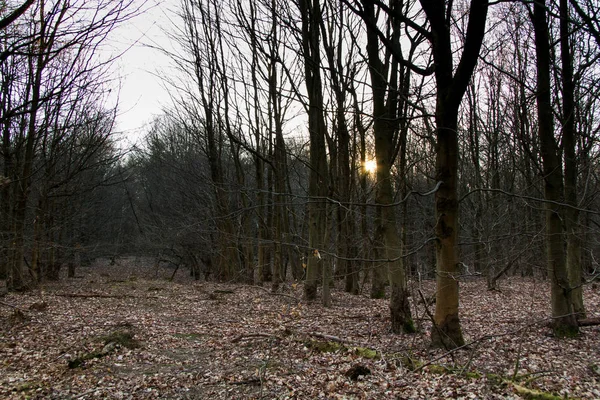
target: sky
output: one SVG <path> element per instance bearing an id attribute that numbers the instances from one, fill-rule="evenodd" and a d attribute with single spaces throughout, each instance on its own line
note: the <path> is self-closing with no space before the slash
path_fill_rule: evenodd
<path id="1" fill-rule="evenodd" d="M 165 74 L 169 67 L 169 58 L 159 51 L 150 47 L 150 45 L 169 47 L 170 43 L 164 30 L 170 23 L 167 16 L 177 5 L 177 0 L 147 0 L 144 5 L 145 11 L 114 31 L 110 41 L 111 51 L 118 53 L 127 50 L 116 62 L 114 68 L 115 75 L 120 77 L 112 92 L 114 96 L 111 102 L 119 102 L 116 124 L 116 131 L 122 133 L 128 144 L 136 144 L 148 130 L 149 125 L 155 116 L 160 115 L 164 107 L 169 105 L 170 101 L 169 94 L 160 76 Z"/>
<path id="2" fill-rule="evenodd" d="M 180 5 L 180 0 L 134 0 L 144 5 L 147 10 L 116 30 L 111 39 L 111 45 L 117 53 L 128 49 L 115 65 L 115 73 L 121 76 L 119 85 L 115 85 L 113 104 L 118 94 L 119 104 L 115 130 L 125 138 L 123 143 L 125 147 L 138 144 L 149 130 L 154 118 L 162 114 L 165 108 L 170 108 L 172 104 L 169 87 L 162 77 L 172 77 L 179 72 L 174 72 L 171 59 L 160 51 L 152 47 L 160 47 L 172 51 L 177 46 L 170 42 L 167 32 L 176 30 L 173 26 L 178 19 L 175 15 Z M 287 123 L 287 131 L 297 133 L 305 130 L 305 115 L 301 112 L 296 117 L 292 117 Z M 293 109 L 290 114 L 299 110 Z"/>

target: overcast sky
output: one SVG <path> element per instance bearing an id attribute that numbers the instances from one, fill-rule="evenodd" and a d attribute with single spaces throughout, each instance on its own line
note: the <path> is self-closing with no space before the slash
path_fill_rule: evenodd
<path id="1" fill-rule="evenodd" d="M 177 0 L 148 0 L 146 4 L 147 11 L 137 16 L 126 24 L 115 31 L 111 40 L 111 47 L 118 52 L 133 46 L 117 61 L 114 72 L 120 76 L 120 88 L 114 88 L 113 93 L 119 93 L 119 114 L 117 120 L 116 130 L 123 133 L 130 143 L 134 143 L 146 132 L 153 117 L 160 114 L 163 106 L 169 105 L 169 96 L 160 77 L 168 71 L 169 59 L 158 51 L 149 47 L 148 43 L 168 47 L 170 43 L 163 30 L 170 25 L 167 16 L 177 5 Z"/>

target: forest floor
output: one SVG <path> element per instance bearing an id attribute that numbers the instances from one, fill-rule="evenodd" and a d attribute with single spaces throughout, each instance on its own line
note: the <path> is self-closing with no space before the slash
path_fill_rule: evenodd
<path id="1" fill-rule="evenodd" d="M 500 282 L 500 291 L 487 291 L 483 280 L 461 282 L 461 322 L 468 346 L 454 353 L 428 347 L 431 324 L 424 305 L 418 301 L 420 288 L 427 298 L 435 292 L 434 282 L 413 283 L 413 313 L 420 331 L 412 335 L 391 334 L 387 300 L 373 300 L 363 295 L 353 296 L 334 289 L 332 308 L 302 301 L 302 285 L 287 284 L 281 294 L 273 295 L 264 287 L 194 282 L 180 270 L 172 283 L 168 279 L 174 271 L 143 266 L 139 260 L 123 259 L 113 266 L 103 263 L 77 271 L 77 277 L 42 286 L 39 290 L 0 297 L 0 398 L 106 399 L 394 399 L 491 399 L 520 398 L 558 399 L 563 398 L 600 399 L 600 327 L 584 327 L 579 338 L 557 340 L 550 335 L 548 282 L 510 277 Z M 600 317 L 600 291 L 595 284 L 585 287 L 585 299 L 589 317 Z"/>

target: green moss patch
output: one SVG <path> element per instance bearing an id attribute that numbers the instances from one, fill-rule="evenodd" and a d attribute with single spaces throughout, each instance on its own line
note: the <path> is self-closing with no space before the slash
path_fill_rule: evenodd
<path id="1" fill-rule="evenodd" d="M 376 350 L 368 348 L 361 347 L 357 347 L 353 349 L 353 353 L 358 356 L 363 358 L 372 359 L 380 359 L 380 353 Z"/>
<path id="2" fill-rule="evenodd" d="M 104 357 L 116 351 L 117 349 L 122 347 L 130 349 L 134 349 L 140 347 L 139 341 L 135 339 L 132 331 L 125 329 L 120 329 L 114 331 L 107 335 L 100 337 L 100 338 L 103 343 L 103 347 L 84 354 L 74 359 L 68 361 L 68 367 L 71 369 L 78 368 L 84 365 L 86 361 Z"/>
<path id="3" fill-rule="evenodd" d="M 112 344 L 120 347 L 124 347 L 130 349 L 134 349 L 140 347 L 139 341 L 134 338 L 134 334 L 128 330 L 118 330 L 113 332 L 108 335 L 102 337 L 105 346 Z"/>
<path id="4" fill-rule="evenodd" d="M 555 395 L 551 393 L 541 391 L 527 388 L 518 384 L 513 382 L 512 385 L 514 390 L 517 394 L 525 399 L 530 400 L 563 400 L 569 398 Z"/>
<path id="5" fill-rule="evenodd" d="M 306 345 L 309 349 L 323 353 L 332 353 L 340 351 L 346 349 L 342 344 L 336 342 L 328 341 L 323 341 L 311 340 L 306 343 Z"/>
<path id="6" fill-rule="evenodd" d="M 199 333 L 195 333 L 191 332 L 193 333 L 180 333 L 174 334 L 175 337 L 188 340 L 189 341 L 196 341 L 201 339 L 204 335 L 203 335 Z"/>
<path id="7" fill-rule="evenodd" d="M 325 341 L 311 340 L 305 343 L 309 349 L 323 353 L 334 353 L 336 352 L 352 354 L 358 357 L 369 359 L 379 359 L 380 355 L 378 351 L 373 349 L 362 347 L 349 347 L 341 343 L 332 341 Z"/>
<path id="8" fill-rule="evenodd" d="M 13 389 L 14 392 L 22 393 L 25 392 L 33 391 L 43 387 L 41 383 L 36 381 L 27 381 L 29 382 L 24 382 L 20 384 L 20 385 Z"/>

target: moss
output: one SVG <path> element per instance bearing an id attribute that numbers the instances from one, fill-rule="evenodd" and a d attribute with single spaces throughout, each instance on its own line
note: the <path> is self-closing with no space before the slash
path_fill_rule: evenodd
<path id="1" fill-rule="evenodd" d="M 563 400 L 567 397 L 558 396 L 551 393 L 526 388 L 526 387 L 513 383 L 512 385 L 516 393 L 527 400 Z"/>
<path id="2" fill-rule="evenodd" d="M 414 371 L 417 367 L 417 361 L 408 356 L 401 356 L 403 357 L 399 357 L 396 361 L 396 365 L 399 365 L 411 371 Z"/>
<path id="3" fill-rule="evenodd" d="M 173 335 L 175 336 L 175 337 L 192 341 L 200 340 L 203 336 L 202 334 L 196 333 L 178 333 Z"/>
<path id="4" fill-rule="evenodd" d="M 368 348 L 361 347 L 358 347 L 354 348 L 354 354 L 360 357 L 370 359 L 380 359 L 380 354 L 376 350 Z"/>
<path id="5" fill-rule="evenodd" d="M 112 343 L 116 345 L 130 349 L 134 349 L 140 347 L 139 340 L 134 339 L 132 331 L 122 331 L 118 330 L 113 332 L 106 336 L 102 337 L 102 339 L 105 345 Z"/>
<path id="6" fill-rule="evenodd" d="M 378 359 L 382 356 L 377 350 L 368 348 L 360 347 L 356 347 L 350 348 L 341 343 L 330 341 L 324 341 L 311 340 L 305 343 L 305 345 L 312 350 L 324 353 L 344 352 L 353 354 L 356 356 L 369 359 Z"/>
<path id="7" fill-rule="evenodd" d="M 28 381 L 30 382 L 25 382 L 21 384 L 14 389 L 13 390 L 17 392 L 25 392 L 35 390 L 41 387 L 42 387 L 41 383 L 36 381 Z"/>
<path id="8" fill-rule="evenodd" d="M 473 379 L 478 379 L 482 377 L 482 375 L 476 371 L 467 371 L 463 373 L 466 378 Z"/>
<path id="9" fill-rule="evenodd" d="M 578 337 L 580 333 L 577 325 L 573 326 L 569 325 L 560 325 L 556 324 L 553 328 L 553 333 L 555 337 L 560 338 L 574 338 Z"/>
<path id="10" fill-rule="evenodd" d="M 408 319 L 403 325 L 403 331 L 408 334 L 416 333 L 417 331 L 413 320 L 412 319 Z"/>
<path id="11" fill-rule="evenodd" d="M 347 348 L 339 343 L 330 341 L 325 342 L 323 341 L 312 340 L 307 343 L 307 347 L 313 350 L 324 353 L 329 353 L 336 352 Z"/>
<path id="12" fill-rule="evenodd" d="M 446 367 L 441 365 L 432 364 L 428 366 L 427 369 L 430 373 L 439 374 L 447 374 L 452 372 L 451 370 Z"/>
<path id="13" fill-rule="evenodd" d="M 431 373 L 444 375 L 445 374 L 453 374 L 462 376 L 469 379 L 480 379 L 482 376 L 482 374 L 476 371 L 466 371 L 462 368 L 452 368 L 447 366 L 436 364 L 432 364 L 427 366 L 427 370 Z"/>
<path id="14" fill-rule="evenodd" d="M 487 375 L 486 373 L 486 378 L 488 379 L 489 383 L 495 386 L 503 385 L 505 383 L 503 377 L 497 374 L 492 373 L 488 373 Z"/>
<path id="15" fill-rule="evenodd" d="M 487 373 L 486 377 L 491 385 L 496 386 L 504 386 L 508 385 L 512 387 L 515 393 L 527 400 L 564 400 L 569 398 L 567 396 L 563 397 L 551 393 L 533 389 L 530 389 L 523 385 L 516 382 L 515 379 L 522 380 L 524 376 L 518 376 L 514 379 L 505 379 L 500 375 L 491 373 Z"/>

